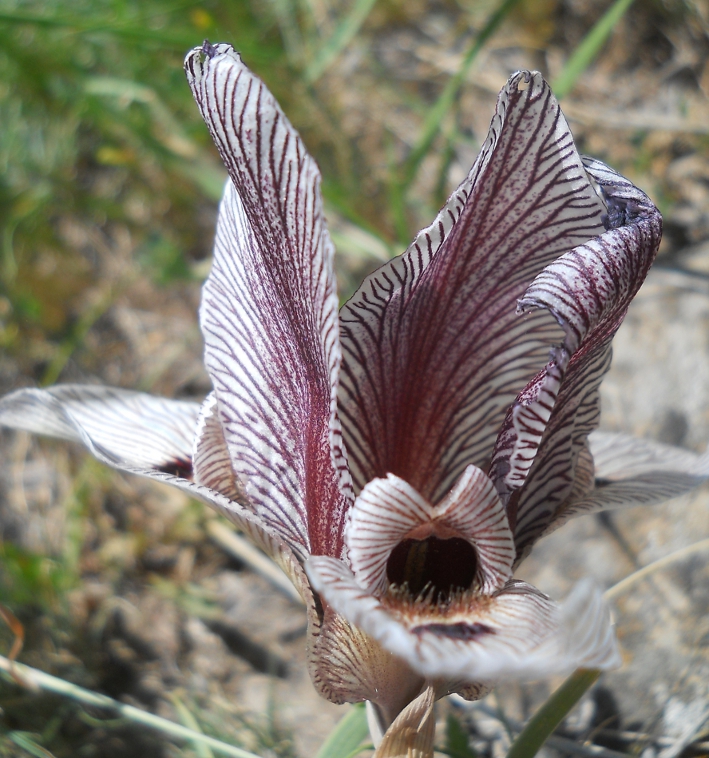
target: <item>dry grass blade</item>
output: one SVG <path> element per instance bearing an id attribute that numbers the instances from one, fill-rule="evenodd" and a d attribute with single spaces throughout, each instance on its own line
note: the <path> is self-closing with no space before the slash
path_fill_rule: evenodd
<path id="1" fill-rule="evenodd" d="M 206 530 L 211 538 L 225 551 L 265 578 L 275 587 L 298 605 L 302 605 L 302 599 L 293 585 L 273 561 L 230 528 L 216 520 L 212 520 L 207 523 Z"/>
<path id="2" fill-rule="evenodd" d="M 16 659 L 23 647 L 25 634 L 23 625 L 11 611 L 6 607 L 0 604 L 0 616 L 10 629 L 14 635 L 14 639 L 8 657 L 10 668 L 8 672 L 14 681 L 21 686 L 38 692 L 38 688 L 29 680 L 26 680 L 16 671 L 15 664 Z"/>
<path id="3" fill-rule="evenodd" d="M 629 575 L 605 592 L 606 599 L 612 599 L 616 597 L 638 582 L 655 572 L 680 561 L 696 553 L 709 551 L 709 538 L 672 552 L 668 555 L 649 564 L 643 567 Z"/>

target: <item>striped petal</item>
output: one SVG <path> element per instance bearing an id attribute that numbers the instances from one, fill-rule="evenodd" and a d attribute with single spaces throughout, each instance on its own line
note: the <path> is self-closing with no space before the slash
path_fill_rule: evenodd
<path id="1" fill-rule="evenodd" d="M 497 443 L 490 472 L 505 500 L 509 497 L 508 514 L 514 530 L 519 560 L 539 535 L 548 529 L 577 483 L 576 468 L 588 435 L 598 426 L 599 410 L 598 387 L 610 364 L 612 340 L 632 299 L 641 285 L 657 252 L 661 236 L 661 217 L 649 198 L 625 179 L 598 161 L 586 160 L 586 168 L 601 190 L 608 208 L 607 224 L 610 229 L 599 237 L 564 254 L 540 273 L 520 301 L 520 312 L 548 308 L 565 331 L 565 339 L 548 366 L 520 395 L 507 418 Z M 521 436 L 514 421 L 535 403 L 544 405 L 545 416 L 539 414 Z M 543 399 L 540 390 L 552 383 L 555 391 Z"/>
<path id="2" fill-rule="evenodd" d="M 603 232 L 604 205 L 586 175 L 566 123 L 549 88 L 538 73 L 521 72 L 512 76 L 500 95 L 490 131 L 471 173 L 429 228 L 421 232 L 407 252 L 371 275 L 341 312 L 343 356 L 340 397 L 345 438 L 356 488 L 390 471 L 406 480 L 432 503 L 441 499 L 470 463 L 484 468 L 490 459 L 497 432 L 511 403 L 529 380 L 547 364 L 550 345 L 560 342 L 561 332 L 548 312 L 539 311 L 521 317 L 515 313 L 516 303 L 543 268 L 563 254 Z"/>
<path id="3" fill-rule="evenodd" d="M 219 419 L 216 395 L 211 392 L 201 407 L 195 436 L 193 458 L 193 473 L 195 482 L 223 494 L 231 500 L 244 503 L 246 499 L 242 484 L 238 479 L 233 469 L 222 426 Z"/>
<path id="4" fill-rule="evenodd" d="M 332 263 L 333 250 L 322 213 L 319 170 L 267 88 L 247 69 L 229 45 L 205 45 L 187 55 L 185 66 L 191 89 L 230 175 L 220 209 L 212 271 L 205 285 L 201 310 L 206 366 L 213 382 L 219 415 L 233 468 L 257 512 L 292 545 L 311 552 L 338 555 L 342 552 L 342 525 L 349 498 L 349 479 L 336 412 L 336 391 L 340 357 L 336 292 Z"/>
<path id="5" fill-rule="evenodd" d="M 686 494 L 709 479 L 709 454 L 699 455 L 690 451 L 621 434 L 595 432 L 589 436 L 591 451 L 596 465 L 595 482 L 591 481 L 591 486 L 579 492 L 572 492 L 565 504 L 561 507 L 547 531 L 552 531 L 576 516 L 638 505 L 652 505 Z"/>
<path id="6" fill-rule="evenodd" d="M 60 385 L 47 389 L 20 389 L 0 399 L 0 425 L 85 444 L 90 449 L 99 451 L 117 465 L 155 469 L 167 473 L 177 473 L 189 479 L 192 472 L 192 450 L 200 407 L 198 403 L 160 398 L 141 393 L 100 386 Z"/>
<path id="7" fill-rule="evenodd" d="M 157 398 L 146 394 L 98 386 L 60 385 L 46 390 L 28 389 L 19 390 L 0 399 L 0 425 L 8 427 L 81 443 L 102 463 L 124 472 L 144 477 L 176 487 L 190 496 L 203 501 L 230 520 L 283 568 L 303 596 L 310 592 L 300 563 L 276 532 L 270 529 L 251 511 L 218 491 L 188 479 L 192 474 L 192 446 L 200 410 L 198 403 Z"/>
<path id="8" fill-rule="evenodd" d="M 382 592 L 388 587 L 387 564 L 395 547 L 405 539 L 422 540 L 434 535 L 444 540 L 456 537 L 467 540 L 475 549 L 476 573 L 476 588 L 485 593 L 490 593 L 500 588 L 510 576 L 514 555 L 514 544 L 504 508 L 491 481 L 480 469 L 469 466 L 446 498 L 438 506 L 432 506 L 405 481 L 391 474 L 384 479 L 376 479 L 368 483 L 357 498 L 347 525 L 345 538 L 350 564 L 358 582 L 372 592 Z M 465 573 L 465 567 L 461 565 L 461 575 Z"/>
<path id="9" fill-rule="evenodd" d="M 620 659 L 608 609 L 599 590 L 590 582 L 581 582 L 561 607 L 526 583 L 512 580 L 498 593 L 491 597 L 465 597 L 445 608 L 424 603 L 402 604 L 399 600 L 381 601 L 361 588 L 347 567 L 340 561 L 324 557 L 311 557 L 305 567 L 313 587 L 332 608 L 379 642 L 385 649 L 402 658 L 423 677 L 475 683 L 511 680 L 532 680 L 566 672 L 578 666 L 603 669 L 617 667 Z"/>

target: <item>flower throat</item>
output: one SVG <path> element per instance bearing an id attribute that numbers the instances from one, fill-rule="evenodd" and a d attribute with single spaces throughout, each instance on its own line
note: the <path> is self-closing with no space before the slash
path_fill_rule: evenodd
<path id="1" fill-rule="evenodd" d="M 387 576 L 389 583 L 397 587 L 406 587 L 410 595 L 417 596 L 424 592 L 431 591 L 433 600 L 445 601 L 456 591 L 465 590 L 471 587 L 477 570 L 477 555 L 473 545 L 461 538 L 440 539 L 434 535 L 423 540 L 405 539 L 394 548 L 387 562 Z"/>

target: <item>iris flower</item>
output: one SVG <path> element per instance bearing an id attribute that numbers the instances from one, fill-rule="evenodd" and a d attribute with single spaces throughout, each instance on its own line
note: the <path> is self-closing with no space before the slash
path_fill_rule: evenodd
<path id="1" fill-rule="evenodd" d="M 0 424 L 80 442 L 107 465 L 176 486 L 224 514 L 284 569 L 307 604 L 309 665 L 313 683 L 322 695 L 335 703 L 367 700 L 378 755 L 432 755 L 434 700 L 452 691 L 476 699 L 495 681 L 537 678 L 583 666 L 609 669 L 620 662 L 608 610 L 592 583 L 581 583 L 562 606 L 512 574 L 536 540 L 575 514 L 672 497 L 702 481 L 704 464 L 694 455 L 615 436 L 589 437 L 599 421 L 599 384 L 609 365 L 612 339 L 661 242 L 661 216 L 647 196 L 600 161 L 580 158 L 556 99 L 539 73 L 516 72 L 500 93 L 488 135 L 473 168 L 430 226 L 420 232 L 406 252 L 371 274 L 338 313 L 332 246 L 324 220 L 318 168 L 269 91 L 228 45 L 205 45 L 189 53 L 185 65 L 190 87 L 230 175 L 220 207 L 211 273 L 204 286 L 200 315 L 212 392 L 202 404 L 101 387 L 71 385 L 19 390 L 0 400 Z"/>

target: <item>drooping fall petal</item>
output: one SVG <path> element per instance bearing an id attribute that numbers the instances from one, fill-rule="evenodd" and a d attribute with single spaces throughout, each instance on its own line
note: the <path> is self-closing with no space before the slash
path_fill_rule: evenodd
<path id="1" fill-rule="evenodd" d="M 309 666 L 312 680 L 317 690 L 330 701 L 336 703 L 369 701 L 377 704 L 378 711 L 384 730 L 404 707 L 418 694 L 424 682 L 423 677 L 412 670 L 406 662 L 383 648 L 377 641 L 326 606 L 321 626 L 310 641 Z"/>
<path id="2" fill-rule="evenodd" d="M 652 441 L 621 434 L 595 432 L 588 437 L 595 465 L 595 482 L 580 492 L 572 494 L 558 511 L 547 531 L 556 529 L 568 520 L 577 516 L 638 505 L 650 505 L 659 503 L 687 493 L 709 479 L 709 454 L 699 455 L 690 451 Z"/>
<path id="3" fill-rule="evenodd" d="M 61 385 L 47 389 L 20 389 L 0 399 L 0 425 L 81 443 L 100 451 L 117 465 L 123 465 L 160 470 L 167 473 L 176 473 L 189 478 L 192 471 L 192 446 L 200 407 L 198 403 L 160 398 L 137 392 L 99 386 Z"/>
<path id="4" fill-rule="evenodd" d="M 333 609 L 375 639 L 386 649 L 405 659 L 414 670 L 428 678 L 475 682 L 534 679 L 569 671 L 575 667 L 614 668 L 620 661 L 607 607 L 600 592 L 590 583 L 580 583 L 561 607 L 526 583 L 512 580 L 499 592 L 490 597 L 463 597 L 457 606 L 454 601 L 443 611 L 430 603 L 399 598 L 379 600 L 361 587 L 345 564 L 338 560 L 325 557 L 311 557 L 306 564 L 306 570 L 314 588 Z"/>
<path id="5" fill-rule="evenodd" d="M 406 253 L 371 275 L 342 310 L 343 366 L 341 380 L 341 411 L 354 482 L 360 490 L 371 479 L 393 473 L 405 479 L 429 501 L 439 502 L 469 464 L 485 467 L 507 409 L 522 388 L 548 361 L 549 346 L 560 340 L 560 330 L 548 313 L 540 312 L 519 318 L 515 305 L 537 274 L 560 255 L 603 232 L 604 206 L 587 177 L 558 104 L 540 74 L 515 73 L 501 93 L 488 137 L 470 174 L 430 228 L 423 230 Z"/>
<path id="6" fill-rule="evenodd" d="M 337 301 L 332 263 L 333 250 L 322 213 L 319 170 L 264 83 L 251 73 L 229 45 L 205 46 L 188 54 L 185 65 L 191 89 L 230 175 L 220 209 L 212 271 L 204 289 L 200 318 L 205 340 L 205 363 L 214 385 L 219 417 L 234 470 L 259 515 L 291 544 L 311 552 L 339 555 L 342 549 L 342 526 L 350 485 L 336 412 L 337 377 L 340 359 Z"/>
<path id="7" fill-rule="evenodd" d="M 571 250 L 545 268 L 530 286 L 520 302 L 520 310 L 548 309 L 564 329 L 565 339 L 550 363 L 523 391 L 509 413 L 497 442 L 490 473 L 501 491 L 510 494 L 508 509 L 520 560 L 531 545 L 553 522 L 558 512 L 578 482 L 576 467 L 588 436 L 597 426 L 600 412 L 597 388 L 610 364 L 612 339 L 620 324 L 632 299 L 642 283 L 657 252 L 661 236 L 661 216 L 648 197 L 627 180 L 598 161 L 586 160 L 586 169 L 600 187 L 608 208 L 607 224 L 610 228 L 603 235 Z M 536 415 L 520 435 L 519 417 L 542 400 L 541 391 L 549 386 L 554 383 L 553 398 L 544 400 L 545 413 Z M 525 455 L 517 456 L 520 446 L 524 447 Z M 520 494 L 513 492 L 524 484 Z"/>
<path id="8" fill-rule="evenodd" d="M 310 593 L 302 568 L 280 536 L 244 505 L 231 500 L 222 493 L 190 480 L 192 473 L 192 447 L 200 411 L 199 403 L 154 397 L 146 394 L 99 386 L 61 385 L 46 390 L 22 389 L 0 399 L 0 425 L 82 443 L 100 462 L 119 470 L 171 485 L 206 503 L 229 519 L 282 567 L 302 594 Z"/>

